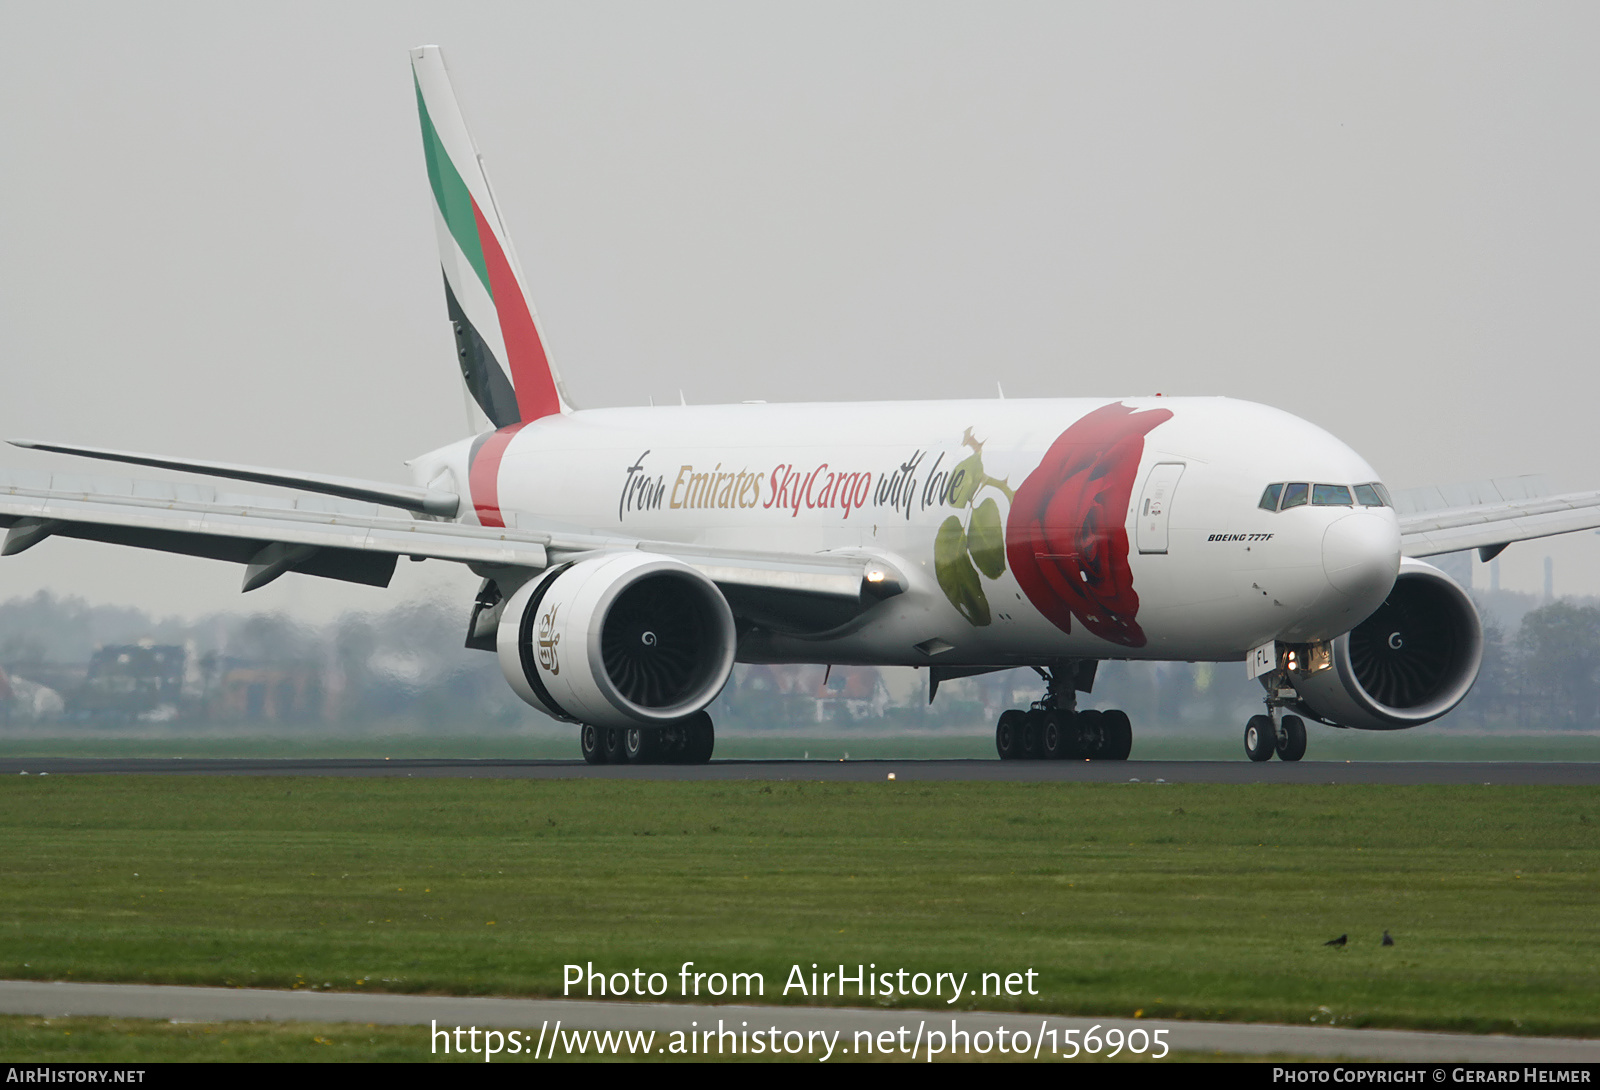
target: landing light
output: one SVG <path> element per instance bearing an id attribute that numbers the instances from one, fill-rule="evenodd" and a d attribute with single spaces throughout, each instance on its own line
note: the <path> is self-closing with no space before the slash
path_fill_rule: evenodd
<path id="1" fill-rule="evenodd" d="M 1299 672 L 1307 674 L 1317 673 L 1332 667 L 1331 644 L 1325 641 L 1290 650 L 1284 656 L 1284 667 L 1289 672 Z"/>

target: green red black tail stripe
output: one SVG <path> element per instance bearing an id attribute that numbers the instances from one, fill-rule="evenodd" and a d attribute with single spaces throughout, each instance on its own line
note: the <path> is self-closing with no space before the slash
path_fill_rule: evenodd
<path id="1" fill-rule="evenodd" d="M 535 420 L 564 410 L 554 372 L 501 225 L 483 167 L 465 127 L 439 53 L 433 46 L 413 51 L 414 79 L 428 178 L 440 219 L 441 260 L 446 284 L 447 306 L 456 336 L 458 356 L 470 393 L 495 427 Z"/>
<path id="2" fill-rule="evenodd" d="M 504 370 L 459 303 L 445 275 L 445 291 L 448 311 L 452 325 L 461 373 L 470 394 L 487 419 L 497 428 L 516 423 L 521 419 L 516 393 Z"/>
<path id="3" fill-rule="evenodd" d="M 543 344 L 520 285 L 498 240 L 474 199 L 472 207 L 510 368 L 521 420 L 526 422 L 561 412 L 561 406 L 554 379 Z"/>

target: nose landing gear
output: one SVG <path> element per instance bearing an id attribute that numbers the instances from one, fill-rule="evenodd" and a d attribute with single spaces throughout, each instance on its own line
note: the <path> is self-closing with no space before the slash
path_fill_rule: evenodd
<path id="1" fill-rule="evenodd" d="M 1253 716 L 1247 721 L 1244 738 L 1246 752 L 1252 762 L 1265 762 L 1276 754 L 1281 761 L 1298 762 L 1304 757 L 1308 745 L 1304 720 L 1297 715 L 1282 714 L 1281 709 L 1288 702 L 1279 697 L 1267 696 L 1267 714 Z"/>
<path id="2" fill-rule="evenodd" d="M 1001 760 L 1025 759 L 1126 760 L 1131 752 L 1132 740 L 1131 721 L 1122 711 L 1076 710 L 1078 679 L 1083 676 L 1074 663 L 1064 668 L 1036 669 L 1046 683 L 1046 694 L 1027 710 L 1009 709 L 1000 715 L 996 729 L 996 749 Z"/>

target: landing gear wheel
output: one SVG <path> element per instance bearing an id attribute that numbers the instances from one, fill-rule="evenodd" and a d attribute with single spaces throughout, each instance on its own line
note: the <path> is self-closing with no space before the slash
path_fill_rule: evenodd
<path id="1" fill-rule="evenodd" d="M 1045 712 L 1030 710 L 1024 714 L 1023 724 L 1018 755 L 1020 759 L 1032 760 L 1041 759 L 1043 746 L 1043 723 Z"/>
<path id="2" fill-rule="evenodd" d="M 996 729 L 996 748 L 1000 760 L 1012 760 L 1021 758 L 1022 739 L 1025 728 L 1026 713 L 1016 709 L 1008 709 L 999 716 Z"/>
<path id="3" fill-rule="evenodd" d="M 626 763 L 628 756 L 626 746 L 627 729 L 619 727 L 600 727 L 601 746 L 604 752 L 606 763 L 619 764 Z"/>
<path id="4" fill-rule="evenodd" d="M 1280 760 L 1288 762 L 1300 761 L 1306 752 L 1307 740 L 1304 721 L 1299 716 L 1285 715 L 1280 720 L 1281 737 L 1278 741 L 1276 752 Z"/>
<path id="5" fill-rule="evenodd" d="M 1105 751 L 1100 760 L 1125 761 L 1130 754 L 1133 740 L 1131 722 L 1128 716 L 1120 710 L 1110 710 L 1103 713 L 1103 735 L 1105 739 Z"/>
<path id="6" fill-rule="evenodd" d="M 1277 747 L 1276 732 L 1270 718 L 1264 714 L 1249 718 L 1245 731 L 1245 749 L 1252 762 L 1261 762 L 1269 760 L 1273 755 Z"/>
<path id="7" fill-rule="evenodd" d="M 1041 721 L 1041 757 L 1052 760 L 1069 759 L 1077 755 L 1077 737 L 1079 716 L 1057 710 L 1044 712 Z"/>
<path id="8" fill-rule="evenodd" d="M 681 762 L 688 764 L 703 764 L 710 760 L 714 747 L 714 732 L 713 723 L 708 713 L 701 711 L 681 722 L 685 736 Z"/>
<path id="9" fill-rule="evenodd" d="M 580 727 L 580 748 L 585 761 L 590 764 L 602 764 L 607 763 L 607 757 L 603 746 L 600 728 L 583 723 Z"/>
<path id="10" fill-rule="evenodd" d="M 625 749 L 628 763 L 647 764 L 658 764 L 663 762 L 665 747 L 662 730 L 658 728 L 641 728 L 629 728 L 625 734 Z"/>
<path id="11" fill-rule="evenodd" d="M 1074 751 L 1069 755 L 1076 759 L 1101 760 L 1105 758 L 1107 739 L 1107 713 L 1093 709 L 1081 711 L 1077 714 L 1078 728 L 1076 734 Z"/>
<path id="12" fill-rule="evenodd" d="M 681 720 L 676 723 L 667 723 L 666 727 L 661 727 L 661 755 L 657 758 L 662 765 L 681 765 L 688 762 L 688 746 L 690 746 L 690 733 Z"/>

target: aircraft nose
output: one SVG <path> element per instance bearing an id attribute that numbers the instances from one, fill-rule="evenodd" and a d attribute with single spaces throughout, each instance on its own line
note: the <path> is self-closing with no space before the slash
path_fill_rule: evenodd
<path id="1" fill-rule="evenodd" d="M 1346 515 L 1329 525 L 1325 533 L 1322 549 L 1324 569 L 1329 582 L 1338 592 L 1352 599 L 1370 599 L 1374 610 L 1387 596 L 1397 576 L 1401 556 L 1398 524 L 1392 513 L 1386 510 L 1361 510 Z"/>

